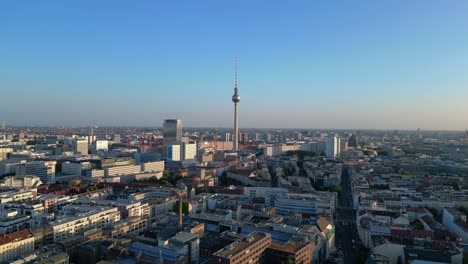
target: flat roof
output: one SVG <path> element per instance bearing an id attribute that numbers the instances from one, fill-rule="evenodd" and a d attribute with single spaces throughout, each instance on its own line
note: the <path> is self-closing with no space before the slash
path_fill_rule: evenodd
<path id="1" fill-rule="evenodd" d="M 226 258 L 228 258 L 237 254 L 243 251 L 249 247 L 267 236 L 268 236 L 268 234 L 255 232 L 255 233 L 250 234 L 245 238 L 240 239 L 218 251 L 213 254 L 215 256 L 220 256 Z M 249 240 L 250 237 L 250 242 Z"/>
<path id="2" fill-rule="evenodd" d="M 309 244 L 312 245 L 311 243 L 299 242 L 294 242 L 282 243 L 272 242 L 269 248 L 276 250 L 282 251 L 295 254 L 296 252 L 309 245 Z"/>

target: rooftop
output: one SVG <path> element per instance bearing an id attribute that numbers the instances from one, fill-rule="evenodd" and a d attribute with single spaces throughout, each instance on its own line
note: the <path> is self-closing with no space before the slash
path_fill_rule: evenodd
<path id="1" fill-rule="evenodd" d="M 296 252 L 309 245 L 311 243 L 300 242 L 296 242 L 280 243 L 272 242 L 270 246 L 268 247 L 274 250 L 282 251 L 295 254 Z"/>
<path id="2" fill-rule="evenodd" d="M 245 238 L 240 239 L 232 243 L 220 250 L 214 253 L 213 255 L 228 258 L 241 252 L 245 250 L 252 245 L 256 243 L 262 239 L 270 235 L 265 233 L 261 233 L 255 232 L 250 234 Z"/>
<path id="3" fill-rule="evenodd" d="M 22 230 L 8 234 L 6 234 L 0 237 L 0 245 L 2 245 L 18 241 L 28 238 L 33 237 L 33 234 L 28 230 L 30 229 L 24 229 Z"/>

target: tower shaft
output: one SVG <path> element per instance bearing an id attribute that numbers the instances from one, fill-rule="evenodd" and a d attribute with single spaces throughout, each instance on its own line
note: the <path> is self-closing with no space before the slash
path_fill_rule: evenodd
<path id="1" fill-rule="evenodd" d="M 238 141 L 239 137 L 238 130 L 238 103 L 235 103 L 234 106 L 234 136 L 233 147 L 236 152 L 238 149 Z"/>

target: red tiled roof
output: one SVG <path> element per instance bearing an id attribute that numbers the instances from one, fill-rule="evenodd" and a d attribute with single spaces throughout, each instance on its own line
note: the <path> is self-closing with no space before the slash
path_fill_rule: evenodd
<path id="1" fill-rule="evenodd" d="M 16 240 L 22 240 L 33 236 L 33 234 L 28 230 L 30 229 L 24 229 L 22 230 L 8 234 L 6 234 L 0 237 L 0 245 L 2 245 L 10 243 Z"/>

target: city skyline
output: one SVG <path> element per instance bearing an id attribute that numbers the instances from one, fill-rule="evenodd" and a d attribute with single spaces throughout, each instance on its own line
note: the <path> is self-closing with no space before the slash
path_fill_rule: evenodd
<path id="1" fill-rule="evenodd" d="M 239 128 L 356 129 L 452 130 L 465 131 L 468 111 L 464 98 L 468 95 L 468 80 L 463 71 L 467 67 L 468 50 L 466 2 L 454 1 L 449 4 L 436 1 L 402 1 L 382 2 L 364 1 L 352 4 L 298 2 L 294 5 L 284 5 L 278 2 L 205 3 L 165 4 L 147 2 L 134 6 L 122 2 L 104 3 L 81 2 L 65 6 L 53 0 L 41 3 L 15 4 L 2 3 L 0 10 L 0 33 L 5 36 L 0 53 L 0 83 L 2 102 L 0 106 L 0 120 L 6 120 L 9 126 L 28 125 L 86 126 L 92 124 L 103 126 L 161 126 L 164 119 L 181 118 L 187 127 L 232 127 L 232 93 L 234 57 L 238 55 L 242 65 L 241 80 L 243 105 L 239 110 Z"/>

